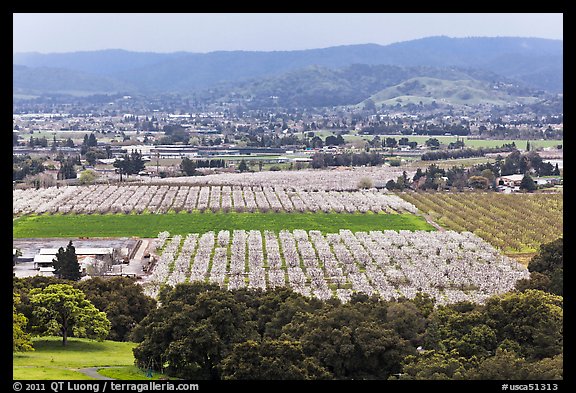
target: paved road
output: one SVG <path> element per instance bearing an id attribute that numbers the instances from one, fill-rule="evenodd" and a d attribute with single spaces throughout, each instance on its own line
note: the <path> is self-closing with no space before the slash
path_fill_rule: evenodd
<path id="1" fill-rule="evenodd" d="M 82 373 L 90 377 L 100 380 L 114 380 L 114 378 L 106 377 L 102 375 L 97 372 L 98 369 L 106 368 L 110 368 L 108 367 L 93 367 L 89 368 L 85 368 L 79 369 L 77 371 Z"/>

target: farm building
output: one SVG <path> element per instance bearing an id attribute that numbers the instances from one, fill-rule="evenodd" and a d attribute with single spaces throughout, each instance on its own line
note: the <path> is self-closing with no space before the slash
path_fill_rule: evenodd
<path id="1" fill-rule="evenodd" d="M 97 262 L 112 264 L 114 259 L 114 248 L 107 247 L 101 248 L 76 248 L 75 252 L 82 271 L 84 273 L 93 266 L 96 266 Z M 54 272 L 53 263 L 53 259 L 55 259 L 59 249 L 53 248 L 41 248 L 38 253 L 34 257 L 34 269 L 39 271 L 41 273 L 50 274 Z"/>
<path id="2" fill-rule="evenodd" d="M 498 179 L 498 183 L 499 185 L 503 185 L 509 187 L 519 187 L 524 176 L 525 175 L 519 174 L 513 174 L 515 175 L 511 175 L 503 176 Z"/>
<path id="3" fill-rule="evenodd" d="M 78 238 L 74 240 L 75 251 L 82 270 L 89 276 L 95 276 L 106 275 L 114 268 L 122 264 L 128 264 L 140 247 L 142 240 L 133 238 L 99 239 Z M 52 262 L 60 247 L 65 245 L 61 239 L 13 239 L 13 249 L 18 250 L 18 254 L 15 258 L 14 273 L 15 277 L 26 277 L 40 275 L 52 275 Z"/>
<path id="4" fill-rule="evenodd" d="M 558 177 L 538 177 L 533 179 L 538 185 L 553 185 L 562 184 L 562 178 Z"/>

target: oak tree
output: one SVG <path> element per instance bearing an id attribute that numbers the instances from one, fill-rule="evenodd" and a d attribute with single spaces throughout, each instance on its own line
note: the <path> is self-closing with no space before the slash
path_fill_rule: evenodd
<path id="1" fill-rule="evenodd" d="M 63 337 L 62 345 L 66 346 L 68 336 L 92 338 L 102 340 L 108 335 L 110 328 L 110 323 L 105 313 L 98 310 L 91 302 L 86 299 L 84 292 L 67 284 L 53 284 L 43 288 L 35 288 L 30 291 L 30 300 L 34 308 L 33 312 L 40 322 L 47 328 L 45 332 L 51 335 L 59 334 Z"/>

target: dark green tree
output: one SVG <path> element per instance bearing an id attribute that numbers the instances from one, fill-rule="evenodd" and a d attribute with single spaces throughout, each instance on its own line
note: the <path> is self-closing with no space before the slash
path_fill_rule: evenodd
<path id="1" fill-rule="evenodd" d="M 336 146 L 343 145 L 345 142 L 342 136 L 343 135 L 338 134 L 337 136 L 333 135 L 330 135 L 326 137 L 325 141 L 325 145 L 328 146 Z"/>
<path id="2" fill-rule="evenodd" d="M 323 142 L 321 138 L 317 136 L 314 136 L 310 141 L 310 147 L 314 149 L 323 147 Z"/>
<path id="3" fill-rule="evenodd" d="M 450 305 L 440 306 L 430 314 L 429 321 L 424 342 L 424 348 L 450 352 L 455 351 L 461 356 L 468 358 L 475 356 L 479 358 L 488 356 L 498 347 L 497 333 L 494 328 L 488 325 L 482 308 L 469 302 L 463 302 Z"/>
<path id="4" fill-rule="evenodd" d="M 519 150 L 515 150 L 506 157 L 501 167 L 501 175 L 504 176 L 513 174 L 520 173 L 521 159 L 521 154 Z"/>
<path id="5" fill-rule="evenodd" d="M 386 183 L 385 188 L 390 191 L 398 190 L 399 188 L 398 184 L 392 179 L 391 179 Z"/>
<path id="6" fill-rule="evenodd" d="M 325 303 L 312 298 L 312 299 L 305 297 L 286 288 L 277 288 L 273 290 L 264 292 L 258 305 L 258 312 L 256 316 L 258 333 L 265 338 L 278 339 L 282 336 L 283 329 L 298 313 L 314 314 L 324 307 Z M 253 293 L 249 292 L 243 298 L 253 297 Z M 242 291 L 238 291 L 237 294 L 242 294 Z"/>
<path id="7" fill-rule="evenodd" d="M 533 179 L 527 174 L 529 173 L 525 173 L 521 181 L 520 185 L 520 189 L 525 191 L 532 192 L 536 190 L 537 186 Z"/>
<path id="8" fill-rule="evenodd" d="M 529 288 L 540 289 L 562 296 L 563 294 L 563 237 L 556 240 L 542 245 L 541 244 L 539 253 L 532 258 L 528 264 L 528 270 L 532 273 L 528 282 L 522 281 L 517 284 L 523 288 Z"/>
<path id="9" fill-rule="evenodd" d="M 239 344 L 235 344 L 231 352 L 221 363 L 222 379 L 229 380 L 293 380 L 330 379 L 331 375 L 322 367 L 318 363 L 316 359 L 305 355 L 299 342 L 280 340 L 271 340 L 267 339 L 261 342 L 250 340 Z"/>
<path id="10" fill-rule="evenodd" d="M 416 355 L 409 355 L 404 358 L 402 362 L 402 372 L 397 374 L 396 377 L 391 377 L 388 379 L 417 380 L 460 380 L 465 379 L 466 372 L 470 367 L 475 365 L 477 359 L 473 358 L 467 358 L 460 356 L 456 350 L 448 352 L 444 350 L 424 350 Z"/>
<path id="11" fill-rule="evenodd" d="M 238 168 L 238 169 L 240 172 L 244 172 L 248 170 L 248 166 L 245 160 L 244 159 L 239 163 Z"/>
<path id="12" fill-rule="evenodd" d="M 78 287 L 86 294 L 86 298 L 92 302 L 96 308 L 105 312 L 111 324 L 110 332 L 107 339 L 117 341 L 128 341 L 132 330 L 135 326 L 147 316 L 150 312 L 156 308 L 156 301 L 143 293 L 142 286 L 136 283 L 133 279 L 125 277 L 116 277 L 108 279 L 104 279 L 97 277 L 87 280 L 83 280 L 78 283 Z"/>
<path id="13" fill-rule="evenodd" d="M 81 146 L 80 153 L 81 155 L 85 155 L 89 148 L 89 139 L 88 134 L 85 134 Z"/>
<path id="14" fill-rule="evenodd" d="M 505 341 L 514 342 L 518 344 L 516 351 L 518 355 L 530 361 L 555 356 L 563 352 L 563 297 L 537 290 L 530 289 L 523 292 L 513 292 L 489 298 L 484 307 L 484 312 L 486 323 L 496 334 L 497 342 L 501 343 Z"/>
<path id="15" fill-rule="evenodd" d="M 414 348 L 395 331 L 382 325 L 382 313 L 379 318 L 365 312 L 373 302 L 355 301 L 328 311 L 311 316 L 300 324 L 297 317 L 286 327 L 285 332 L 295 339 L 299 337 L 305 354 L 318 359 L 321 365 L 329 371 L 337 379 L 386 379 L 391 375 L 400 371 L 400 361 L 405 355 L 416 352 Z"/>
<path id="16" fill-rule="evenodd" d="M 144 162 L 142 153 L 138 151 L 134 150 L 132 150 L 130 157 L 129 163 L 130 163 L 128 170 L 129 170 L 128 174 L 137 174 L 145 169 L 145 162 Z"/>
<path id="17" fill-rule="evenodd" d="M 423 172 L 421 168 L 417 168 L 416 172 L 412 179 L 414 181 L 412 182 L 417 182 L 421 177 L 425 177 L 426 176 L 424 172 Z"/>
<path id="18" fill-rule="evenodd" d="M 549 276 L 538 272 L 532 271 L 528 279 L 522 279 L 517 281 L 515 288 L 520 291 L 524 291 L 528 289 L 535 289 L 549 292 L 550 282 L 551 282 Z"/>
<path id="19" fill-rule="evenodd" d="M 88 138 L 87 142 L 87 146 L 90 147 L 97 147 L 97 141 L 96 137 L 94 133 L 91 133 Z"/>
<path id="20" fill-rule="evenodd" d="M 194 176 L 198 173 L 196 169 L 196 163 L 192 160 L 187 157 L 184 157 L 181 162 L 180 164 L 180 168 L 182 172 L 183 172 L 188 176 Z"/>
<path id="21" fill-rule="evenodd" d="M 120 182 L 122 179 L 122 175 L 126 175 L 137 174 L 145 169 L 145 163 L 142 154 L 136 150 L 132 150 L 131 155 L 125 154 L 121 156 L 123 157 L 116 159 L 113 165 L 117 170 L 120 175 Z"/>
<path id="22" fill-rule="evenodd" d="M 391 329 L 399 335 L 402 339 L 407 340 L 415 347 L 421 346 L 427 322 L 419 307 L 426 307 L 424 303 L 426 299 L 422 297 L 416 301 L 405 301 L 388 302 L 386 314 L 386 327 Z M 424 309 L 426 313 L 428 311 Z"/>
<path id="23" fill-rule="evenodd" d="M 540 250 L 530 261 L 528 265 L 528 271 L 534 271 L 546 274 L 553 274 L 558 269 L 563 269 L 563 238 L 558 238 L 557 240 L 541 245 Z"/>
<path id="24" fill-rule="evenodd" d="M 464 373 L 464 379 L 471 380 L 555 380 L 562 379 L 563 375 L 562 355 L 538 361 L 530 362 L 519 356 L 513 351 L 498 349 L 495 355 L 485 359 L 476 366 L 471 368 Z"/>
<path id="25" fill-rule="evenodd" d="M 233 345 L 252 339 L 258 339 L 254 323 L 250 321 L 250 316 L 245 304 L 237 302 L 231 292 L 222 290 L 216 285 L 197 283 L 179 284 L 172 290 L 168 288 L 160 294 L 160 307 L 149 314 L 135 329 L 133 339 L 140 343 L 133 351 L 138 366 L 144 368 L 151 366 L 158 370 L 166 364 L 169 375 L 187 379 L 222 379 L 218 365 L 231 352 Z"/>
<path id="26" fill-rule="evenodd" d="M 77 173 L 75 167 L 75 159 L 70 157 L 69 157 L 62 161 L 61 162 L 60 168 L 58 174 L 58 178 L 63 180 L 68 179 L 74 179 L 77 177 Z"/>
<path id="27" fill-rule="evenodd" d="M 425 144 L 426 146 L 432 149 L 437 149 L 440 147 L 440 143 L 438 139 L 436 138 L 431 138 L 427 140 L 426 139 Z"/>
<path id="28" fill-rule="evenodd" d="M 53 259 L 54 274 L 56 277 L 68 280 L 76 281 L 80 280 L 81 276 L 80 267 L 75 251 L 75 248 L 70 240 L 65 250 L 62 246 L 59 248 L 55 259 Z"/>
<path id="29" fill-rule="evenodd" d="M 386 137 L 385 141 L 385 145 L 386 147 L 395 148 L 397 145 L 398 144 L 396 139 L 392 137 Z"/>
<path id="30" fill-rule="evenodd" d="M 85 155 L 85 158 L 87 162 L 90 166 L 94 166 L 96 165 L 97 155 L 94 151 L 90 150 L 88 150 Z"/>
<path id="31" fill-rule="evenodd" d="M 122 176 L 124 175 L 128 176 L 130 172 L 130 158 L 128 154 L 124 154 L 119 160 L 118 158 L 114 161 L 113 166 L 118 169 L 117 170 L 117 171 L 120 175 L 120 181 L 122 181 Z"/>

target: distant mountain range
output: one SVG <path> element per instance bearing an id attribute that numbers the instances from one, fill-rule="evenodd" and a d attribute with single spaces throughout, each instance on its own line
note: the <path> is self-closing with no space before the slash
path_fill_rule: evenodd
<path id="1" fill-rule="evenodd" d="M 133 52 L 121 50 L 42 54 L 36 53 L 14 53 L 13 58 L 13 95 L 70 94 L 122 93 L 131 94 L 151 94 L 170 93 L 189 94 L 210 91 L 223 97 L 235 94 L 254 96 L 269 94 L 287 102 L 325 102 L 329 105 L 339 104 L 358 104 L 382 90 L 406 83 L 412 78 L 432 78 L 440 80 L 476 80 L 480 82 L 466 85 L 467 93 L 462 93 L 462 97 L 483 95 L 470 90 L 498 82 L 514 83 L 522 87 L 558 93 L 563 91 L 563 41 L 534 38 L 500 37 L 451 38 L 440 36 L 402 42 L 384 46 L 372 44 L 342 46 L 319 49 L 292 51 L 257 52 L 241 51 L 222 51 L 203 54 L 182 52 L 168 54 Z M 390 91 L 373 97 L 374 101 L 386 101 L 394 98 Z M 429 98 L 440 90 L 435 88 L 421 92 Z M 418 83 L 431 84 L 432 80 L 422 79 Z M 327 101 L 321 97 L 330 94 L 334 99 Z M 465 88 L 462 83 L 452 88 Z M 447 99 L 445 91 L 440 98 Z"/>

